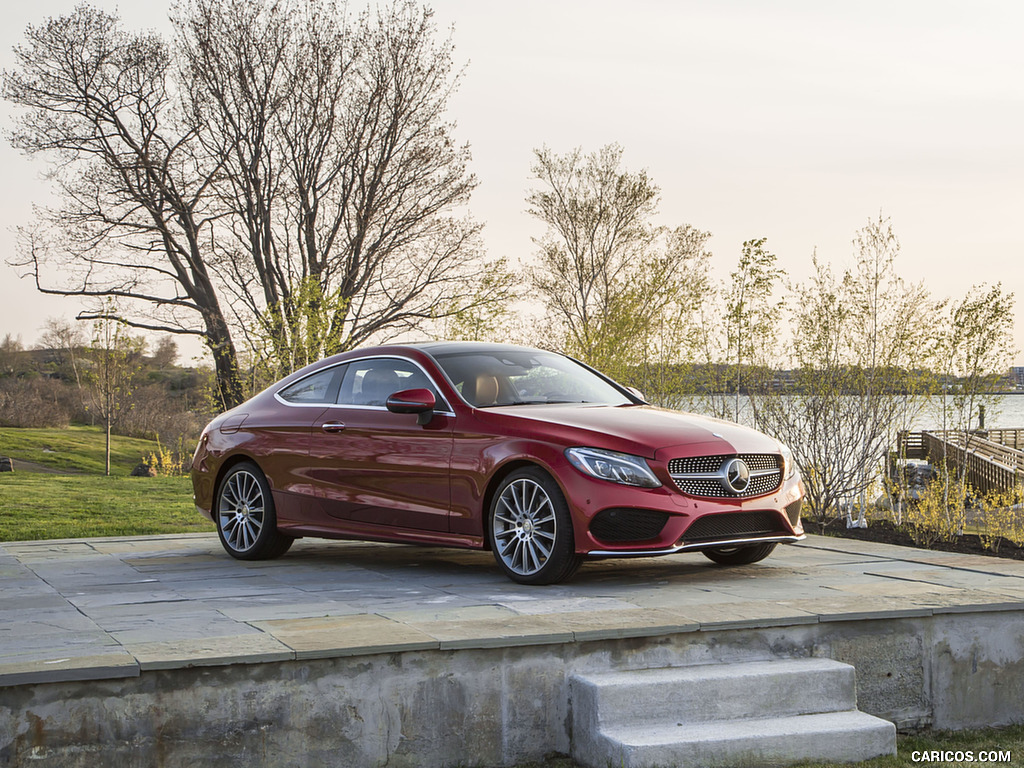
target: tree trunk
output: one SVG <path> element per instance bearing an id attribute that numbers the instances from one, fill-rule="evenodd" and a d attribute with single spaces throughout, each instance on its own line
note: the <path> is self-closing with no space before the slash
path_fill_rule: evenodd
<path id="1" fill-rule="evenodd" d="M 213 357 L 220 404 L 224 410 L 228 410 L 242 403 L 245 399 L 237 359 L 237 353 L 227 325 L 222 316 L 207 313 L 207 331 L 205 339 Z"/>

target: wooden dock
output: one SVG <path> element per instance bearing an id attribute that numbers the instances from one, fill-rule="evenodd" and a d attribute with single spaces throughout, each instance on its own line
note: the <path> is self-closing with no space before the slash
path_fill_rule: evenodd
<path id="1" fill-rule="evenodd" d="M 934 465 L 941 465 L 944 461 L 951 470 L 958 472 L 966 464 L 967 483 L 980 493 L 995 491 L 1010 491 L 1024 484 L 1024 428 L 980 430 L 966 432 L 958 430 L 941 430 L 899 433 L 896 458 L 923 459 Z"/>

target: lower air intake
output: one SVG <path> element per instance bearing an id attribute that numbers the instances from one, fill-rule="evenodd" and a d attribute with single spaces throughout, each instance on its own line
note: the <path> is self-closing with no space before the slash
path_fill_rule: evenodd
<path id="1" fill-rule="evenodd" d="M 667 513 L 650 510 L 627 508 L 612 508 L 603 510 L 596 515 L 590 525 L 590 530 L 594 537 L 604 542 L 630 542 L 654 539 L 661 533 L 669 517 Z"/>
<path id="2" fill-rule="evenodd" d="M 788 535 L 793 534 L 786 527 L 777 513 L 766 511 L 713 514 L 706 515 L 697 519 L 688 527 L 683 535 L 683 541 L 688 544 L 710 541 L 750 538 L 761 536 Z"/>

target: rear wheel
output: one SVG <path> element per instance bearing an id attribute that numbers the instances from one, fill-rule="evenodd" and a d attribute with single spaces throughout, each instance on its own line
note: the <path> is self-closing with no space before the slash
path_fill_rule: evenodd
<path id="1" fill-rule="evenodd" d="M 569 578 L 578 568 L 583 559 L 575 553 L 571 518 L 564 498 L 558 485 L 540 468 L 530 467 L 512 472 L 500 485 L 492 500 L 489 518 L 491 544 L 496 561 L 509 578 L 519 583 L 537 585 L 557 583 Z"/>
<path id="2" fill-rule="evenodd" d="M 719 547 L 702 551 L 704 555 L 716 563 L 723 565 L 740 565 L 751 564 L 765 559 L 773 552 L 777 545 L 775 542 L 733 547 Z"/>
<path id="3" fill-rule="evenodd" d="M 220 540 L 226 551 L 233 557 L 244 560 L 272 559 L 281 556 L 290 548 L 294 539 L 280 533 L 276 526 L 276 514 L 270 488 L 262 471 L 253 462 L 242 462 L 231 468 L 222 480 L 216 499 L 214 515 Z"/>

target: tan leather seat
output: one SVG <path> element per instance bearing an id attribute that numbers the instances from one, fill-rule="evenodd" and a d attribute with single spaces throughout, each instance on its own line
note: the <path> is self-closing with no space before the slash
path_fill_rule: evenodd
<path id="1" fill-rule="evenodd" d="M 474 405 L 478 407 L 484 407 L 494 405 L 497 401 L 499 390 L 499 385 L 495 376 L 484 374 L 480 374 L 475 378 L 473 392 L 467 394 L 467 399 Z"/>

